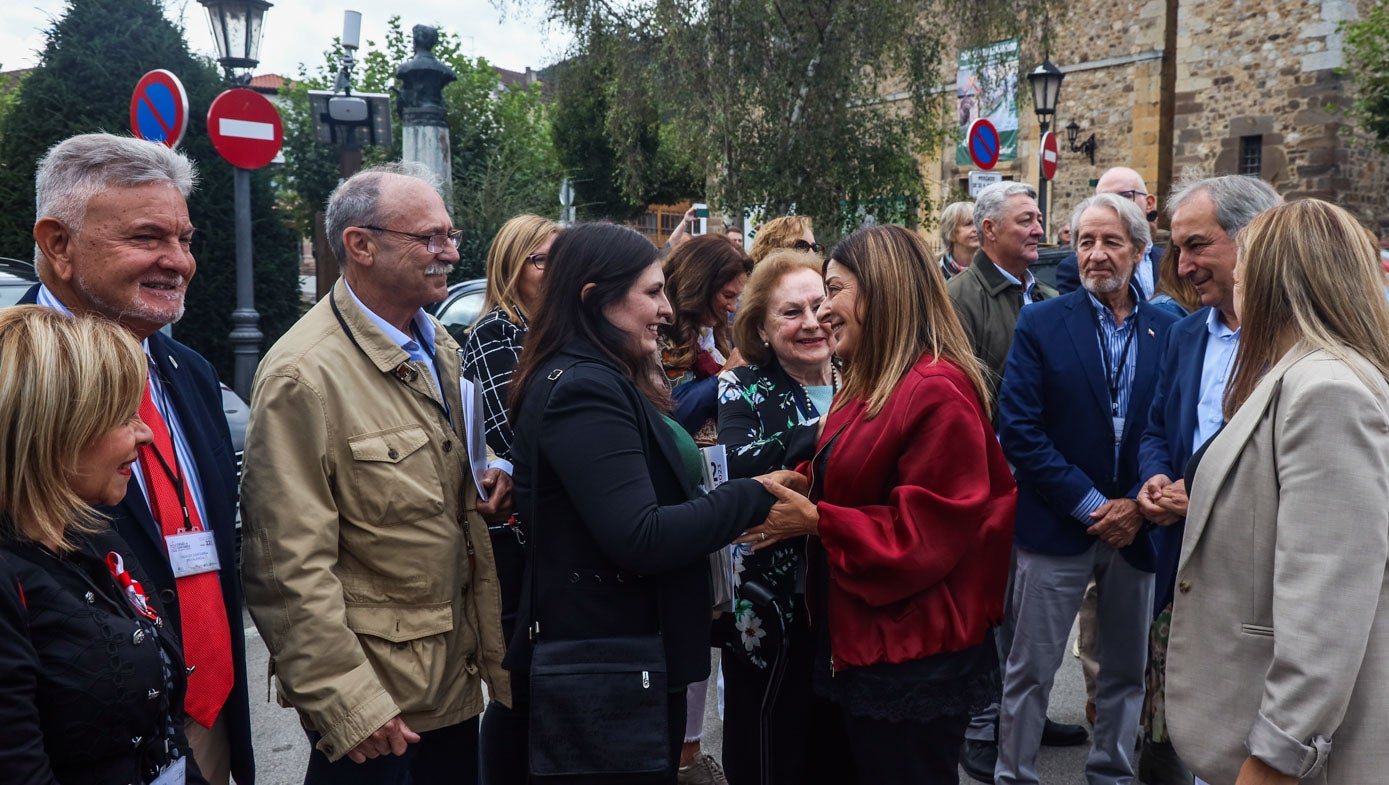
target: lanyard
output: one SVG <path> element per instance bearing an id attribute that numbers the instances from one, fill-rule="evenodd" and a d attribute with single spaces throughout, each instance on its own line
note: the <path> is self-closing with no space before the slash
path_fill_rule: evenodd
<path id="1" fill-rule="evenodd" d="M 164 419 L 166 428 L 169 433 L 173 462 L 172 466 L 162 454 L 157 445 L 152 442 L 148 445 L 150 451 L 155 457 L 160 468 L 173 484 L 183 517 L 183 528 L 184 532 L 193 530 L 185 486 L 183 473 L 179 464 L 173 430 L 165 413 L 171 410 L 162 379 L 159 384 L 159 400 L 165 405 L 155 408 L 160 409 L 160 416 Z M 157 373 L 155 369 L 151 366 L 151 373 Z"/>
<path id="2" fill-rule="evenodd" d="M 366 353 L 349 327 L 338 306 L 331 291 L 329 297 L 330 305 L 341 328 L 355 348 L 364 354 Z M 446 395 L 442 387 L 442 373 L 440 373 L 439 388 L 440 401 L 436 402 L 444 415 L 450 428 L 452 428 L 452 418 Z M 394 370 L 391 374 L 408 387 L 409 383 L 407 377 L 417 372 L 409 368 L 407 362 Z M 426 346 L 426 352 L 434 363 L 436 371 L 440 370 L 435 356 L 422 341 L 421 346 Z"/>
<path id="3" fill-rule="evenodd" d="M 1111 366 L 1109 347 L 1100 319 L 1099 313 L 1092 307 L 1091 312 L 1096 325 L 1106 377 L 1109 389 L 1111 405 L 1111 414 L 1114 418 L 1119 416 L 1119 389 L 1120 379 L 1127 363 L 1127 358 L 1137 330 L 1136 324 L 1131 324 L 1116 367 Z M 1137 317 L 1137 307 L 1134 312 L 1129 318 L 1133 319 Z"/>

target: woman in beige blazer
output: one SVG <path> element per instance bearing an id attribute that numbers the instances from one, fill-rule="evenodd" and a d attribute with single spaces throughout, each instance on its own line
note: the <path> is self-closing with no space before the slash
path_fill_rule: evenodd
<path id="1" fill-rule="evenodd" d="M 1311 198 L 1274 208 L 1256 217 L 1240 235 L 1235 302 L 1244 329 L 1225 399 L 1226 427 L 1211 441 L 1189 482 L 1190 506 L 1179 569 L 1167 669 L 1167 711 L 1174 745 L 1191 770 L 1211 785 L 1318 783 L 1360 785 L 1389 782 L 1389 490 L 1389 308 L 1372 238 L 1347 212 Z"/>

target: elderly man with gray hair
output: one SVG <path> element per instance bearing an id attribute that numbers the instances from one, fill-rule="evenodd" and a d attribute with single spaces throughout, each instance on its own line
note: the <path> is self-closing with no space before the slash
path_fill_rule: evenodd
<path id="1" fill-rule="evenodd" d="M 312 743 L 306 784 L 476 783 L 478 776 L 478 717 L 483 710 L 482 681 L 488 680 L 492 699 L 510 703 L 497 580 L 485 515 L 506 517 L 511 480 L 495 468 L 472 471 L 458 345 L 422 307 L 444 298 L 461 233 L 453 229 L 445 205 L 422 168 L 396 164 L 363 170 L 337 187 L 328 203 L 326 226 L 344 278 L 268 351 L 257 373 L 252 396 L 242 496 L 245 530 L 243 576 L 248 606 L 273 658 L 280 696 L 298 711 Z"/>
<path id="2" fill-rule="evenodd" d="M 1136 500 L 1145 516 L 1159 526 L 1153 534 L 1156 551 L 1156 584 L 1148 696 L 1144 713 L 1145 734 L 1141 770 L 1149 785 L 1170 785 L 1191 780 L 1168 741 L 1163 705 L 1167 636 L 1187 508 L 1184 468 L 1192 455 L 1222 427 L 1225 386 L 1240 336 L 1240 323 L 1234 308 L 1235 237 L 1255 216 L 1283 201 L 1271 186 L 1255 178 L 1233 175 L 1184 181 L 1177 186 L 1167 201 L 1172 219 L 1172 244 L 1182 252 L 1178 272 L 1196 287 L 1204 307 L 1179 321 L 1169 332 L 1150 415 L 1139 451 L 1140 474 L 1146 480 Z"/>
<path id="3" fill-rule="evenodd" d="M 1148 221 L 1133 202 L 1115 194 L 1101 194 L 1082 201 L 1072 219 L 1082 289 L 1021 311 L 1000 390 L 1000 440 L 1018 481 L 1018 507 L 1015 525 L 1016 569 L 1012 589 L 1015 631 L 1005 670 L 996 781 L 1001 785 L 1038 785 L 1036 760 L 1055 672 L 1062 659 L 1071 627 L 1092 576 L 1097 586 L 1099 660 L 1094 737 L 1085 770 L 1089 785 L 1129 785 L 1134 782 L 1133 749 L 1145 687 L 1144 678 L 1153 583 L 1153 548 L 1135 497 L 1140 485 L 1137 453 L 1152 398 L 1164 335 L 1176 317 L 1147 303 L 1132 282 L 1149 240 Z"/>
<path id="4" fill-rule="evenodd" d="M 66 313 L 99 315 L 118 322 L 143 344 L 149 363 L 149 382 L 138 414 L 155 435 L 153 443 L 142 448 L 122 503 L 98 510 L 120 534 L 148 573 L 146 589 L 160 595 L 170 627 L 178 633 L 189 670 L 185 730 L 198 768 L 211 785 L 254 785 L 255 772 L 250 725 L 240 587 L 235 568 L 236 467 L 217 374 L 203 357 L 159 330 L 183 317 L 185 293 L 197 267 L 189 246 L 193 232 L 186 201 L 196 182 L 195 166 L 187 157 L 165 146 L 135 138 L 97 133 L 74 136 L 53 146 L 40 161 L 36 173 L 35 261 L 40 282 L 21 299 Z"/>
<path id="5" fill-rule="evenodd" d="M 1038 243 L 1044 234 L 1034 188 L 1024 183 L 1002 182 L 983 188 L 975 202 L 973 216 L 980 247 L 970 265 L 949 279 L 947 286 L 952 303 L 969 337 L 975 353 L 988 370 L 989 389 L 995 398 L 1020 312 L 1024 306 L 1057 296 L 1056 290 L 1036 281 L 1028 267 L 1038 259 Z M 961 765 L 972 778 L 990 783 L 997 758 L 998 703 L 993 704 L 972 716 L 961 755 Z M 1083 727 L 1047 721 L 1044 731 L 1044 744 L 1062 746 L 1082 743 L 1089 737 Z M 1001 660 L 1005 659 L 1011 643 L 1011 610 L 1005 598 L 1005 616 L 995 633 Z"/>

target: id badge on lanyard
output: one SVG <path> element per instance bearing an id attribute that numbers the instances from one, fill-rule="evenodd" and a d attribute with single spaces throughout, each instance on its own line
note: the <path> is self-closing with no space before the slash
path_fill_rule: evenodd
<path id="1" fill-rule="evenodd" d="M 165 767 L 150 785 L 185 785 L 187 780 L 186 771 L 187 757 L 180 757 Z"/>
<path id="2" fill-rule="evenodd" d="M 220 570 L 220 564 L 212 531 L 182 531 L 165 537 L 169 560 L 174 576 L 180 578 Z"/>

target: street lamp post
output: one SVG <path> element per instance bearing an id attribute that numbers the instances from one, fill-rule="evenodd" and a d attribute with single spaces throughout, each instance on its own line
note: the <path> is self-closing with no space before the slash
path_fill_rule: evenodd
<path id="1" fill-rule="evenodd" d="M 1064 74 L 1046 57 L 1044 62 L 1027 75 L 1033 94 L 1034 107 L 1038 120 L 1042 138 L 1048 132 L 1054 115 Z M 1042 172 L 1043 159 L 1039 149 L 1039 167 L 1038 206 L 1041 213 L 1044 233 L 1047 227 L 1048 197 L 1048 180 Z"/>
<path id="2" fill-rule="evenodd" d="M 234 185 L 236 272 L 236 306 L 231 315 L 233 328 L 229 336 L 235 359 L 233 389 L 244 399 L 249 400 L 263 334 L 258 328 L 258 315 L 254 305 L 254 284 L 250 197 L 250 170 L 234 166 Z M 272 4 L 263 0 L 198 0 L 207 10 L 213 38 L 228 81 L 237 87 L 250 84 L 251 72 L 259 62 L 259 52 L 264 13 Z M 237 76 L 235 69 L 244 69 L 244 74 Z"/>

